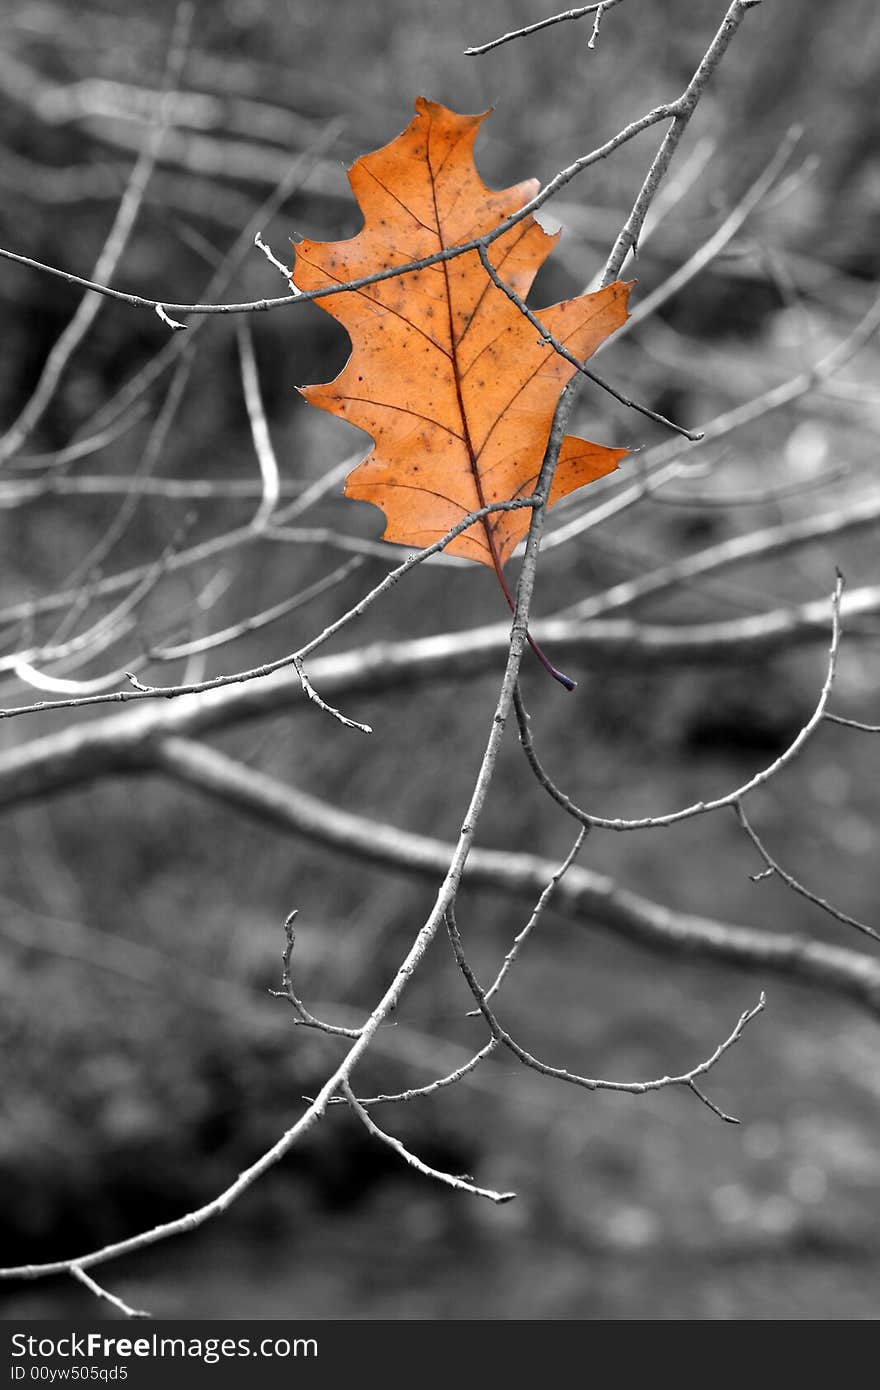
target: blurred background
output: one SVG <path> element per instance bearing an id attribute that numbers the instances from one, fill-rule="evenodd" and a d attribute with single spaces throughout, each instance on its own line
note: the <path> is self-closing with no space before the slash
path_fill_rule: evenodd
<path id="1" fill-rule="evenodd" d="M 520 1195 L 499 1209 L 420 1180 L 339 1109 L 225 1216 L 197 1233 L 104 1269 L 109 1288 L 158 1316 L 380 1318 L 874 1318 L 880 1271 L 880 1037 L 875 1016 L 818 989 L 637 949 L 596 921 L 586 930 L 549 913 L 511 981 L 502 1017 L 524 1044 L 552 1063 L 627 1080 L 680 1072 L 708 1056 L 765 987 L 769 1007 L 708 1080 L 709 1095 L 743 1123 L 726 1127 L 686 1092 L 590 1096 L 497 1060 L 437 1097 L 382 1111 L 381 1122 L 428 1161 Z M 354 863 L 261 826 L 158 777 L 109 780 L 3 813 L 0 843 L 0 1264 L 67 1257 L 173 1217 L 215 1195 L 289 1126 L 339 1055 L 338 1042 L 292 1027 L 289 1007 L 276 998 L 286 912 L 299 909 L 298 987 L 314 1011 L 349 1024 L 373 1007 L 433 900 L 437 885 Z M 178 98 L 136 224 L 111 281 L 130 292 L 191 303 L 227 268 L 222 298 L 240 301 L 284 292 L 278 273 L 249 243 L 234 264 L 223 260 L 263 203 L 288 179 L 259 229 L 282 262 L 296 234 L 337 239 L 359 229 L 344 167 L 406 126 L 419 93 L 466 112 L 496 107 L 476 150 L 481 175 L 494 187 L 555 172 L 685 85 L 725 11 L 719 0 L 629 0 L 607 13 L 592 51 L 589 20 L 555 27 L 477 58 L 461 51 L 549 13 L 535 0 L 314 5 L 225 0 L 197 7 Z M 880 218 L 877 86 L 880 26 L 871 0 L 768 0 L 748 16 L 690 125 L 637 260 L 636 306 L 716 232 L 796 124 L 802 133 L 775 185 L 719 256 L 635 332 L 603 352 L 602 373 L 653 408 L 695 427 L 799 373 L 846 337 L 876 295 Z M 232 319 L 212 318 L 174 339 L 153 314 L 106 302 L 0 485 L 0 630 L 6 650 L 69 637 L 104 610 L 88 589 L 99 578 L 247 524 L 261 495 Z M 176 6 L 163 0 L 81 4 L 7 0 L 0 40 L 0 245 L 89 278 L 156 110 Z M 651 815 L 730 790 L 774 758 L 811 713 L 825 673 L 827 635 L 800 649 L 688 667 L 573 659 L 579 691 L 569 700 L 532 664 L 523 677 L 542 757 L 567 790 L 599 815 Z M 873 342 L 834 380 L 692 457 L 706 468 L 545 554 L 535 604 L 544 615 L 690 551 L 877 495 L 878 351 Z M 345 711 L 376 729 L 367 741 L 305 707 L 224 732 L 222 747 L 339 807 L 448 840 L 460 825 L 494 705 L 497 670 L 354 698 Z M 785 867 L 848 913 L 877 923 L 879 740 L 826 724 L 799 760 L 751 802 L 757 826 Z M 670 907 L 870 951 L 872 946 L 775 881 L 751 881 L 762 866 L 729 812 L 637 835 L 592 834 L 581 862 Z M 236 546 L 156 583 L 138 605 L 138 634 L 59 674 L 92 680 L 173 633 L 215 631 L 305 589 L 346 559 L 336 548 L 302 539 Z M 346 334 L 314 305 L 249 319 L 286 503 L 364 444 L 346 425 L 306 406 L 293 386 L 333 377 L 348 356 Z M 877 530 L 863 527 L 680 587 L 637 613 L 666 621 L 730 618 L 829 595 L 838 564 L 852 588 L 879 583 Z M 459 1064 L 483 1039 L 448 953 L 439 942 L 357 1079 L 362 1093 L 418 1085 Z M 601 268 L 657 145 L 656 128 L 576 180 L 546 210 L 566 231 L 532 298 L 538 306 L 579 291 Z M 0 427 L 16 420 L 80 297 L 61 281 L 5 261 L 0 266 Z M 333 648 L 425 635 L 505 618 L 489 571 L 423 565 Z M 196 679 L 274 659 L 310 638 L 388 570 L 378 553 L 302 608 L 206 657 L 165 667 L 158 679 Z M 480 844 L 565 858 L 573 830 L 539 792 L 511 736 L 480 831 Z M 834 709 L 876 724 L 880 659 L 875 616 L 844 641 Z M 459 911 L 479 973 L 490 979 L 528 910 L 470 888 Z M 105 1316 L 72 1280 L 0 1286 L 4 1318 Z M 635 449 L 671 436 L 592 388 L 580 396 L 577 432 Z M 309 513 L 309 526 L 374 541 L 383 520 L 333 490 Z M 62 712 L 0 723 L 0 751 L 75 723 Z M 28 613 L 27 604 L 72 587 L 83 600 Z M 3 705 L 40 698 L 3 671 Z"/>

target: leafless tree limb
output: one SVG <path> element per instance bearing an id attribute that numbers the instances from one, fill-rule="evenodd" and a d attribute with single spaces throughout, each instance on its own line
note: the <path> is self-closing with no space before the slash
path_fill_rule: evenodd
<path id="1" fill-rule="evenodd" d="M 840 607 L 844 581 L 839 572 L 832 602 L 832 635 L 826 674 L 817 705 L 810 718 L 787 748 L 769 765 L 754 775 L 740 787 L 722 796 L 700 801 L 677 811 L 634 819 L 600 817 L 584 811 L 556 787 L 538 761 L 528 727 L 527 717 L 520 719 L 520 738 L 528 761 L 539 782 L 553 799 L 585 826 L 626 831 L 665 827 L 686 819 L 738 804 L 747 794 L 768 782 L 794 760 L 822 722 L 835 677 L 841 637 Z"/>
<path id="2" fill-rule="evenodd" d="M 667 953 L 710 957 L 743 968 L 801 979 L 853 1000 L 880 1014 L 880 963 L 856 951 L 834 947 L 802 937 L 771 933 L 661 906 L 621 886 L 606 876 L 574 864 L 554 889 L 553 910 L 586 925 L 599 926 L 645 946 Z M 187 739 L 169 738 L 155 743 L 151 765 L 266 822 L 365 861 L 433 879 L 446 872 L 454 846 L 328 806 L 317 798 L 240 764 L 223 754 Z M 542 892 L 559 866 L 528 853 L 474 849 L 470 851 L 464 878 L 470 884 L 531 901 Z"/>
<path id="3" fill-rule="evenodd" d="M 363 1104 L 355 1096 L 348 1082 L 344 1081 L 340 1088 L 351 1109 L 371 1135 L 391 1148 L 410 1166 L 420 1173 L 461 1191 L 485 1198 L 496 1204 L 504 1203 L 516 1197 L 514 1192 L 500 1192 L 479 1187 L 467 1178 L 450 1174 L 429 1166 L 408 1150 L 397 1138 L 386 1133 L 373 1121 Z"/>
<path id="4" fill-rule="evenodd" d="M 736 800 L 731 804 L 739 823 L 755 847 L 770 872 L 778 877 L 795 892 L 814 904 L 845 925 L 851 926 L 863 934 L 880 942 L 880 932 L 863 922 L 837 909 L 825 899 L 811 892 L 793 876 L 787 872 L 769 852 L 748 819 L 740 801 Z"/>
<path id="5" fill-rule="evenodd" d="M 639 1095 L 677 1085 L 691 1089 L 714 1113 L 727 1122 L 737 1124 L 738 1120 L 722 1111 L 705 1097 L 695 1084 L 697 1077 L 705 1075 L 739 1039 L 748 1023 L 765 1007 L 765 997 L 762 993 L 756 1006 L 742 1014 L 732 1033 L 719 1045 L 708 1059 L 680 1076 L 668 1076 L 645 1082 L 622 1082 L 581 1076 L 565 1068 L 552 1066 L 538 1059 L 517 1043 L 501 1025 L 488 1004 L 486 993 L 479 984 L 465 956 L 453 908 L 449 907 L 446 917 L 447 929 L 457 963 L 493 1036 L 527 1067 L 545 1076 L 592 1091 L 607 1090 Z"/>
<path id="6" fill-rule="evenodd" d="M 510 949 L 507 953 L 495 979 L 484 995 L 484 1002 L 488 1002 L 498 992 L 527 939 L 531 935 L 552 898 L 558 884 L 574 863 L 590 827 L 582 825 L 574 844 L 563 862 L 556 870 L 544 888 L 527 923 L 516 936 Z M 521 701 L 518 686 L 514 697 L 518 709 Z"/>
<path id="7" fill-rule="evenodd" d="M 607 157 L 644 130 L 667 119 L 674 123 L 649 174 L 651 189 L 644 188 L 621 236 L 626 242 L 625 252 L 635 239 L 653 195 L 713 71 L 717 67 L 746 10 L 761 0 L 734 0 L 721 27 L 685 91 L 676 101 L 659 107 L 631 123 L 611 139 L 559 172 L 531 199 L 487 234 L 451 246 L 428 256 L 318 290 L 234 304 L 189 304 L 125 293 L 0 247 L 0 256 L 133 306 L 155 310 L 160 306 L 169 314 L 220 314 L 264 312 L 358 290 L 381 281 L 426 268 L 488 246 L 528 216 L 585 169 Z M 602 280 L 608 283 L 616 277 L 612 272 L 617 256 L 613 251 Z"/>
<path id="8" fill-rule="evenodd" d="M 616 240 L 603 271 L 602 283 L 610 283 L 619 275 L 629 253 L 636 253 L 639 236 L 647 213 L 709 79 L 723 57 L 746 12 L 761 0 L 734 0 L 727 12 L 718 31 L 683 94 L 674 105 L 671 124 L 651 165 L 631 211 Z"/>
<path id="9" fill-rule="evenodd" d="M 298 1121 L 267 1151 L 214 1200 L 176 1220 L 160 1224 L 129 1239 L 116 1242 L 78 1258 L 0 1270 L 0 1278 L 37 1278 L 71 1269 L 73 1263 L 84 1269 L 193 1229 L 221 1213 L 267 1171 L 322 1117 L 332 1097 L 346 1084 L 379 1027 L 394 1008 L 436 934 L 456 894 L 471 850 L 480 814 L 489 791 L 528 633 L 529 610 L 534 587 L 544 514 L 544 502 L 548 495 L 564 433 L 564 422 L 555 421 L 536 488 L 524 562 L 517 587 L 514 616 L 504 676 L 501 683 L 496 709 L 459 838 L 446 866 L 434 906 L 416 936 L 394 978 L 347 1053 Z"/>
<path id="10" fill-rule="evenodd" d="M 126 1303 L 119 1297 L 110 1293 L 99 1284 L 83 1269 L 78 1264 L 74 1263 L 69 1266 L 71 1275 L 97 1297 L 109 1303 L 129 1318 L 150 1318 L 150 1314 L 144 1310 L 136 1309 Z"/>
<path id="11" fill-rule="evenodd" d="M 470 47 L 464 50 L 465 57 L 481 55 L 517 38 L 524 37 L 559 23 L 578 19 L 591 14 L 595 15 L 594 26 L 594 35 L 599 24 L 602 12 L 609 10 L 622 1 L 620 0 L 601 0 L 601 2 L 573 9 L 544 19 L 535 23 L 507 33 L 499 38 L 478 46 Z"/>

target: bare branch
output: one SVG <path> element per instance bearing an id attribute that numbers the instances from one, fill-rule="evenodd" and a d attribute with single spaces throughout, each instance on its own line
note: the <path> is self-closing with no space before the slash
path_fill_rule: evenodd
<path id="1" fill-rule="evenodd" d="M 120 1298 L 110 1293 L 100 1285 L 83 1269 L 78 1264 L 74 1263 L 69 1266 L 69 1271 L 72 1276 L 98 1298 L 108 1302 L 129 1318 L 148 1318 L 152 1315 L 147 1311 L 136 1309 L 127 1304 Z"/>
<path id="2" fill-rule="evenodd" d="M 604 268 L 601 283 L 608 284 L 617 278 L 629 252 L 635 252 L 643 223 L 659 186 L 709 80 L 723 57 L 747 10 L 758 4 L 761 0 L 733 0 L 718 31 L 683 94 L 675 104 L 672 123 L 654 159 L 627 220 L 620 232 Z"/>
<path id="3" fill-rule="evenodd" d="M 647 597 L 655 597 L 686 583 L 744 562 L 752 562 L 778 556 L 800 545 L 875 526 L 880 519 L 880 495 L 868 497 L 843 507 L 822 510 L 816 514 L 759 530 L 749 531 L 625 581 L 568 607 L 559 615 L 583 620 L 596 618 L 606 613 L 626 608 Z"/>
<path id="4" fill-rule="evenodd" d="M 869 733 L 880 733 L 880 725 L 872 725 L 830 713 L 826 711 L 824 716 L 828 721 Z"/>
<path id="5" fill-rule="evenodd" d="M 880 932 L 861 921 L 852 917 L 836 908 L 825 899 L 813 893 L 779 865 L 766 848 L 749 821 L 740 801 L 736 799 L 732 806 L 740 825 L 754 845 L 767 867 L 769 874 L 775 874 L 792 890 L 817 906 L 842 923 L 852 927 L 872 939 L 880 941 Z"/>
<path id="6" fill-rule="evenodd" d="M 520 737 L 528 760 L 540 783 L 554 800 L 584 825 L 624 831 L 664 827 L 735 804 L 756 788 L 766 784 L 796 757 L 823 720 L 836 673 L 841 635 L 840 607 L 844 583 L 842 575 L 838 572 L 832 603 L 832 634 L 826 675 L 815 710 L 808 721 L 789 745 L 770 765 L 757 773 L 737 789 L 720 797 L 698 802 L 675 812 L 634 819 L 600 817 L 584 811 L 556 787 L 538 762 L 528 730 L 527 718 L 520 721 Z"/>
<path id="7" fill-rule="evenodd" d="M 487 250 L 481 244 L 478 248 L 481 261 L 491 280 L 507 297 L 540 335 L 540 341 L 547 343 L 560 356 L 577 370 L 583 376 L 604 390 L 620 403 L 683 436 L 691 442 L 699 441 L 703 437 L 701 433 L 692 431 L 675 423 L 659 413 L 625 395 L 586 366 L 582 360 L 572 353 L 548 330 L 535 313 L 530 310 L 522 298 L 501 277 L 489 257 Z"/>
<path id="8" fill-rule="evenodd" d="M 45 735 L 0 754 L 0 808 L 48 795 L 124 769 L 153 738 L 173 735 L 195 737 L 282 709 L 291 711 L 302 694 L 298 681 L 282 670 L 260 682 L 214 691 L 203 700 L 117 714 L 60 732 Z M 815 639 L 827 630 L 827 600 L 732 622 L 662 627 L 607 620 L 584 625 L 546 620 L 537 628 L 568 654 L 580 653 L 642 668 L 647 662 L 745 660 Z M 312 662 L 311 675 L 326 695 L 377 692 L 453 677 L 470 679 L 494 667 L 502 657 L 510 634 L 505 624 L 396 643 L 380 642 Z M 854 601 L 841 607 L 847 617 L 880 612 L 880 588 L 867 588 L 844 596 Z"/>
<path id="9" fill-rule="evenodd" d="M 116 474 L 81 474 L 77 476 L 49 475 L 44 477 L 5 479 L 0 482 L 0 508 L 8 509 L 50 496 L 62 496 L 88 498 L 124 494 L 135 492 L 145 496 L 159 497 L 174 501 L 204 501 L 224 503 L 239 501 L 259 500 L 262 495 L 262 482 L 252 478 L 171 478 L 132 477 Z M 280 497 L 298 498 L 304 490 L 304 484 L 297 480 L 281 478 L 279 489 Z M 58 455 L 39 456 L 64 462 L 60 450 Z M 23 457 L 18 457 L 16 467 L 23 463 Z"/>
<path id="10" fill-rule="evenodd" d="M 293 664 L 303 690 L 309 700 L 325 713 L 329 714 L 333 718 L 346 727 L 354 729 L 366 734 L 372 733 L 372 726 L 352 719 L 344 715 L 339 709 L 325 702 L 312 685 L 304 670 L 301 657 L 296 654 Z"/>
<path id="11" fill-rule="evenodd" d="M 282 957 L 282 986 L 280 990 L 269 990 L 270 994 L 276 997 L 286 998 L 294 1010 L 298 1023 L 329 1034 L 355 1038 L 359 1037 L 362 1030 L 358 1028 L 350 1028 L 329 1024 L 319 1019 L 310 1012 L 296 993 L 292 973 L 292 959 L 295 946 L 295 920 L 298 914 L 297 910 L 293 910 L 285 920 L 285 932 L 286 942 Z"/>
<path id="12" fill-rule="evenodd" d="M 151 661 L 173 661 L 230 644 L 243 636 L 263 629 L 282 618 L 308 605 L 317 597 L 342 583 L 364 563 L 362 557 L 355 556 L 328 574 L 289 598 L 223 629 L 173 646 L 165 645 L 150 645 L 146 657 Z"/>
<path id="13" fill-rule="evenodd" d="M 587 168 L 607 157 L 643 131 L 664 120 L 672 120 L 676 134 L 670 145 L 670 132 L 658 158 L 665 170 L 710 75 L 720 60 L 745 11 L 760 0 L 734 0 L 722 27 L 686 90 L 677 101 L 658 107 L 628 125 L 615 136 L 557 173 L 536 195 L 489 232 L 414 261 L 403 263 L 375 273 L 313 291 L 234 304 L 203 303 L 191 304 L 159 300 L 122 292 L 0 247 L 0 257 L 61 278 L 130 305 L 155 310 L 160 305 L 170 314 L 195 314 L 199 315 L 264 312 L 356 291 L 381 281 L 424 269 L 489 245 L 539 208 L 560 189 Z M 653 195 L 653 189 L 642 193 L 638 205 L 642 219 Z"/>
<path id="14" fill-rule="evenodd" d="M 297 651 L 271 662 L 229 675 L 221 675 L 205 680 L 172 686 L 146 687 L 68 700 L 42 702 L 13 709 L 0 709 L 0 718 L 30 713 L 77 707 L 90 704 L 123 703 L 141 699 L 170 699 L 214 690 L 263 678 L 292 666 L 296 671 L 305 694 L 322 709 L 349 726 L 370 733 L 369 727 L 347 719 L 337 710 L 323 702 L 304 673 L 302 663 L 311 652 L 364 611 L 395 584 L 413 567 L 444 548 L 452 539 L 482 517 L 496 511 L 515 510 L 527 507 L 536 509 L 536 498 L 531 496 L 510 501 L 489 504 L 467 515 L 436 542 L 410 556 L 355 605 L 317 636 Z"/>
<path id="15" fill-rule="evenodd" d="M 360 1097 L 360 1104 L 365 1107 L 369 1107 L 385 1103 L 396 1103 L 405 1102 L 417 1098 L 425 1098 L 471 1075 L 485 1059 L 497 1050 L 500 1040 L 491 1037 L 488 1043 L 464 1063 L 445 1075 L 428 1084 L 396 1093 L 388 1094 L 383 1093 L 368 1098 Z"/>
<path id="16" fill-rule="evenodd" d="M 788 131 L 761 174 L 746 191 L 715 232 L 683 265 L 652 292 L 639 302 L 624 325 L 617 332 L 614 338 L 619 339 L 632 331 L 672 298 L 714 260 L 741 228 L 751 214 L 762 202 L 787 163 L 802 133 L 800 126 L 794 126 Z"/>
<path id="17" fill-rule="evenodd" d="M 355 1097 L 348 1082 L 342 1082 L 341 1090 L 352 1110 L 370 1134 L 393 1149 L 406 1163 L 420 1173 L 461 1191 L 485 1198 L 497 1204 L 504 1203 L 515 1198 L 516 1192 L 499 1192 L 479 1187 L 465 1177 L 452 1175 L 429 1166 L 405 1148 L 401 1141 L 380 1129 L 369 1115 L 363 1104 Z"/>
<path id="18" fill-rule="evenodd" d="M 583 826 L 566 858 L 547 883 L 528 921 L 515 938 L 493 983 L 485 993 L 484 1000 L 488 1001 L 499 991 L 504 980 L 526 941 L 532 933 L 553 895 L 558 884 L 574 862 L 589 830 L 589 826 Z M 518 686 L 515 698 L 518 712 L 521 704 L 521 697 Z"/>
<path id="19" fill-rule="evenodd" d="M 463 51 L 465 56 L 475 56 L 480 55 L 520 37 L 525 37 L 551 26 L 571 20 L 575 20 L 591 14 L 596 16 L 592 34 L 588 46 L 593 48 L 594 42 L 603 11 L 610 10 L 622 0 L 601 0 L 601 2 L 563 12 L 519 29 L 509 32 L 498 38 L 482 45 L 468 48 Z"/>
<path id="20" fill-rule="evenodd" d="M 0 1278 L 37 1278 L 69 1270 L 74 1263 L 83 1268 L 101 1263 L 193 1229 L 220 1214 L 268 1170 L 322 1117 L 332 1097 L 343 1087 L 369 1046 L 376 1032 L 392 1012 L 444 920 L 445 914 L 455 897 L 472 848 L 479 820 L 492 780 L 527 638 L 530 605 L 534 587 L 544 514 L 544 503 L 550 489 L 564 431 L 564 421 L 556 420 L 553 427 L 536 489 L 525 557 L 519 580 L 506 666 L 491 727 L 457 843 L 447 861 L 435 904 L 416 936 L 394 978 L 347 1053 L 297 1122 L 267 1151 L 216 1198 L 184 1216 L 73 1259 L 0 1270 Z M 166 743 L 161 754 L 170 766 L 183 767 L 188 747 L 173 747 Z"/>
<path id="21" fill-rule="evenodd" d="M 692 957 L 710 957 L 740 968 L 780 974 L 849 997 L 880 1017 L 880 963 L 862 953 L 793 935 L 778 934 L 667 908 L 616 884 L 610 877 L 574 864 L 555 888 L 553 910 L 592 929 L 598 926 L 655 950 Z M 152 744 L 150 761 L 141 770 L 158 767 L 184 782 L 270 824 L 359 859 L 435 880 L 447 870 L 455 846 L 329 806 L 306 792 L 239 764 L 217 751 L 186 739 L 168 738 Z M 466 882 L 533 903 L 559 866 L 526 852 L 473 849 L 469 853 L 465 874 Z"/>
<path id="22" fill-rule="evenodd" d="M 678 1085 L 692 1089 L 713 1112 L 725 1121 L 736 1124 L 740 1122 L 721 1111 L 695 1087 L 695 1080 L 712 1069 L 728 1049 L 738 1041 L 749 1022 L 764 1009 L 765 997 L 762 993 L 757 1004 L 741 1015 L 732 1033 L 715 1050 L 710 1057 L 687 1072 L 677 1076 L 668 1076 L 645 1082 L 621 1082 L 581 1076 L 565 1068 L 555 1067 L 541 1061 L 519 1045 L 501 1025 L 488 1005 L 486 993 L 482 990 L 465 956 L 453 909 L 447 911 L 446 924 L 456 961 L 492 1033 L 524 1065 L 541 1074 L 590 1091 L 606 1090 L 640 1095 Z"/>
<path id="23" fill-rule="evenodd" d="M 606 0 L 602 0 L 597 7 L 590 37 L 587 46 L 589 50 L 594 50 L 598 40 L 601 23 L 606 9 L 611 7 Z"/>

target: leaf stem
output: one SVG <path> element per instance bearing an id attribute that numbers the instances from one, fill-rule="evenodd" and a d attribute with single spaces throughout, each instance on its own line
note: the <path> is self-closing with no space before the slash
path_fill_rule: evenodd
<path id="1" fill-rule="evenodd" d="M 526 639 L 533 652 L 545 670 L 567 690 L 572 693 L 578 683 L 556 668 L 549 659 L 540 646 L 527 630 Z M 515 613 L 516 607 L 515 600 L 503 572 L 498 556 L 494 538 L 488 525 L 484 523 L 497 577 L 512 612 Z"/>

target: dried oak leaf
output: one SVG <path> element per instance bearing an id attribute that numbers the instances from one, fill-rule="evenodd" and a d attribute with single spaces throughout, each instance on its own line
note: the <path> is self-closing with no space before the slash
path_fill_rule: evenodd
<path id="1" fill-rule="evenodd" d="M 333 382 L 300 388 L 305 399 L 371 434 L 376 447 L 347 477 L 345 495 L 379 505 L 387 518 L 384 539 L 419 547 L 433 544 L 472 511 L 491 503 L 527 496 L 535 489 L 559 394 L 576 369 L 548 344 L 489 276 L 476 250 L 318 302 L 345 327 L 352 341 L 352 356 Z M 464 116 L 420 97 L 412 124 L 387 146 L 359 158 L 348 175 L 364 218 L 364 228 L 352 239 L 333 242 L 305 240 L 297 245 L 293 282 L 300 290 L 315 290 L 411 262 L 487 233 L 534 196 L 539 186 L 534 179 L 494 193 L 477 174 L 471 150 L 487 113 Z M 595 293 L 582 295 L 540 311 L 541 323 L 577 358 L 584 360 L 626 319 L 629 284 L 618 281 Z M 529 215 L 488 246 L 488 253 L 500 277 L 523 299 L 556 241 Z M 447 552 L 493 566 L 508 591 L 500 570 L 529 525 L 529 508 L 489 514 L 449 542 Z M 565 437 L 549 498 L 551 503 L 614 469 L 626 451 Z"/>

